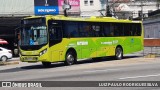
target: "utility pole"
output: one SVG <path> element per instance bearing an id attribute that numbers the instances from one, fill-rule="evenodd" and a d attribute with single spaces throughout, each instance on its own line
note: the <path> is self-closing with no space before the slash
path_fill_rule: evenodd
<path id="1" fill-rule="evenodd" d="M 45 6 L 49 6 L 48 1 L 49 0 L 45 0 Z"/>
<path id="2" fill-rule="evenodd" d="M 108 0 L 106 0 L 106 16 L 112 17 L 111 16 L 113 15 L 110 13 L 110 9 Z"/>
<path id="3" fill-rule="evenodd" d="M 143 1 L 141 0 L 141 19 L 143 22 Z"/>

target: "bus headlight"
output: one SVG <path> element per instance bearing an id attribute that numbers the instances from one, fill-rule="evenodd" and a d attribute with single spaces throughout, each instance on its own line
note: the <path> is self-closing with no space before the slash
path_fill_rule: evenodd
<path id="1" fill-rule="evenodd" d="M 45 49 L 40 52 L 40 56 L 46 53 L 47 51 L 47 49 Z"/>
<path id="2" fill-rule="evenodd" d="M 40 56 L 43 55 L 41 51 L 40 53 Z"/>

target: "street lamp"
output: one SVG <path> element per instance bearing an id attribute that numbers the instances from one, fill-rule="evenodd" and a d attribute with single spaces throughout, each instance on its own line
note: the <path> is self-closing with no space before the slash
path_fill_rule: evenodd
<path id="1" fill-rule="evenodd" d="M 106 16 L 108 16 L 108 8 L 109 8 L 108 4 L 108 0 L 106 0 Z"/>
<path id="2" fill-rule="evenodd" d="M 141 1 L 141 19 L 143 22 L 143 4 L 142 0 Z"/>
<path id="3" fill-rule="evenodd" d="M 48 1 L 49 0 L 45 0 L 45 6 L 49 6 Z"/>

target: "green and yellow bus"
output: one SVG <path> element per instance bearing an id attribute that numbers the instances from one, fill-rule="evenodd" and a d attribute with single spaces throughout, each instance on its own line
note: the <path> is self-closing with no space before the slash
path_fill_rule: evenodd
<path id="1" fill-rule="evenodd" d="M 109 17 L 101 17 L 79 18 L 67 17 L 59 15 L 55 16 L 51 15 L 47 15 L 45 16 L 33 16 L 25 18 L 22 21 L 22 27 L 20 31 L 19 49 L 20 51 L 20 60 L 23 62 L 36 62 L 40 61 L 45 66 L 49 66 L 54 62 L 64 62 L 68 65 L 71 65 L 77 62 L 77 61 L 84 60 L 88 58 L 93 58 L 109 56 L 115 56 L 116 59 L 121 59 L 123 58 L 123 54 L 127 54 L 143 50 L 143 26 L 141 21 L 124 20 L 120 20 L 115 18 Z"/>

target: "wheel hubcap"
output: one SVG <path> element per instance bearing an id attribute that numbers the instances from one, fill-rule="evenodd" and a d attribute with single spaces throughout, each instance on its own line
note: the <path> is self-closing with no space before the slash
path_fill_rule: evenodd
<path id="1" fill-rule="evenodd" d="M 6 57 L 2 57 L 2 61 L 6 61 L 8 59 Z"/>
<path id="2" fill-rule="evenodd" d="M 74 60 L 74 57 L 72 55 L 68 55 L 67 60 L 68 58 L 69 63 L 72 64 Z"/>
<path id="3" fill-rule="evenodd" d="M 122 52 L 119 48 L 117 51 L 117 55 L 116 53 L 117 57 L 121 58 L 120 57 L 122 56 Z"/>

